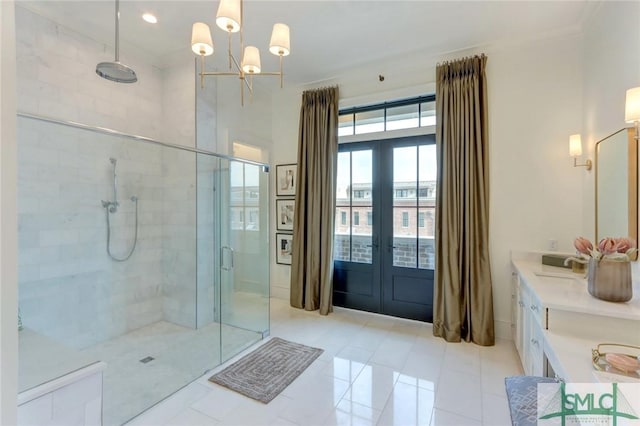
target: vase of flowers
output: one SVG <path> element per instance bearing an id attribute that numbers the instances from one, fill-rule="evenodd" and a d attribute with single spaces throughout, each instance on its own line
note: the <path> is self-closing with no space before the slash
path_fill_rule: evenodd
<path id="1" fill-rule="evenodd" d="M 588 263 L 588 291 L 592 296 L 602 300 L 614 302 L 625 302 L 632 299 L 632 283 L 630 257 L 637 251 L 635 241 L 629 238 L 603 238 L 595 249 L 588 239 L 579 236 L 573 243 L 578 252 L 577 256 L 569 259 L 583 263 Z"/>

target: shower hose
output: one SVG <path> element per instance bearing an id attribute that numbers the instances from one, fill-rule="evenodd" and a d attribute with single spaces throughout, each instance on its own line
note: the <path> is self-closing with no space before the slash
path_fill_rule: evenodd
<path id="1" fill-rule="evenodd" d="M 135 249 L 137 243 L 138 229 L 138 198 L 135 196 L 131 196 L 131 201 L 135 203 L 135 228 L 134 241 L 132 246 L 130 250 L 126 256 L 122 258 L 118 258 L 111 253 L 110 240 L 111 242 L 111 236 L 110 215 L 109 206 L 105 207 L 106 220 L 107 224 L 107 252 L 111 259 L 118 262 L 123 262 L 129 259 L 132 255 Z"/>

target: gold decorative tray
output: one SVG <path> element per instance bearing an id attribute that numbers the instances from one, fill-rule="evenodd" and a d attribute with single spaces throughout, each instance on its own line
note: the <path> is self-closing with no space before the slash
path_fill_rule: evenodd
<path id="1" fill-rule="evenodd" d="M 630 345 L 609 343 L 598 344 L 597 348 L 592 349 L 592 360 L 594 368 L 597 370 L 639 379 L 640 377 L 640 347 Z M 637 368 L 633 367 L 635 361 Z"/>

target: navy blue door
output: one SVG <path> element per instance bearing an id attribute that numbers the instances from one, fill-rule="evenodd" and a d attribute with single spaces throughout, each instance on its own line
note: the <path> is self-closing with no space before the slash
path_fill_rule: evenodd
<path id="1" fill-rule="evenodd" d="M 434 244 L 436 169 L 434 136 L 421 136 L 341 145 L 339 150 L 336 201 L 334 265 L 334 305 L 431 322 L 432 318 L 434 266 Z"/>

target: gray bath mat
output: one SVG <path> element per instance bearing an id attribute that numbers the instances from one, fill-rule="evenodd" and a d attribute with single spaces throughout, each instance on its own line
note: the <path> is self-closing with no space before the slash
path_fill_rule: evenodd
<path id="1" fill-rule="evenodd" d="M 252 352 L 208 379 L 212 382 L 221 385 L 263 403 L 268 403 L 274 398 L 304 371 L 316 358 L 322 354 L 323 350 L 291 342 L 278 338 L 274 338 Z"/>

